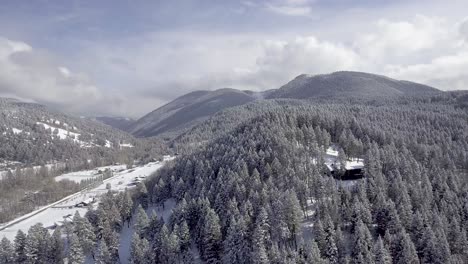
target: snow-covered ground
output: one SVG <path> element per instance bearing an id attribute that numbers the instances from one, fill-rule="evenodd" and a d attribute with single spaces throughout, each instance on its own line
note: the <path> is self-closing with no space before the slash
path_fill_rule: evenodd
<path id="1" fill-rule="evenodd" d="M 120 146 L 120 148 L 133 148 L 134 146 L 132 144 L 128 143 L 121 143 Z"/>
<path id="2" fill-rule="evenodd" d="M 13 240 L 18 230 L 21 230 L 27 232 L 32 225 L 42 222 L 45 227 L 51 227 L 55 225 L 63 224 L 64 218 L 72 216 L 77 210 L 82 216 L 86 212 L 86 208 L 76 207 L 79 203 L 91 201 L 93 200 L 98 201 L 100 196 L 107 192 L 106 185 L 110 184 L 112 190 L 118 191 L 122 191 L 126 188 L 130 188 L 134 187 L 136 181 L 140 181 L 149 176 L 160 168 L 161 168 L 164 162 L 153 162 L 145 165 L 115 173 L 114 176 L 102 182 L 103 183 L 96 187 L 91 189 L 86 189 L 35 211 L 29 214 L 16 219 L 8 223 L 0 225 L 0 238 L 5 237 L 11 240 Z M 172 157 L 165 159 L 168 160 L 172 159 Z"/>
<path id="3" fill-rule="evenodd" d="M 87 148 L 97 146 L 93 143 L 86 142 L 79 140 L 79 138 L 81 134 L 57 127 L 52 126 L 48 124 L 41 122 L 37 122 L 38 125 L 43 125 L 46 130 L 50 128 L 51 134 L 51 136 L 54 135 L 54 131 L 55 131 L 59 132 L 55 135 L 61 140 L 69 139 L 78 144 L 83 148 Z M 54 123 L 59 125 L 60 121 L 55 120 Z M 68 125 L 64 123 L 65 128 L 66 127 L 70 127 Z M 76 130 L 76 127 L 73 127 L 74 130 Z"/>
<path id="4" fill-rule="evenodd" d="M 36 124 L 43 125 L 45 129 L 50 129 L 54 134 L 54 130 L 58 129 L 56 130 L 58 131 L 57 136 L 61 139 L 65 139 L 70 138 L 74 139 L 75 142 L 77 142 L 80 135 L 81 134 L 73 132 L 60 128 L 51 126 L 45 123 L 39 122 Z"/>
<path id="5" fill-rule="evenodd" d="M 12 127 L 11 129 L 14 134 L 19 134 L 23 132 L 23 130 L 16 128 Z M 7 135 L 7 132 L 6 131 L 1 134 L 3 135 Z M 25 132 L 26 134 L 30 134 L 30 132 Z"/>
<path id="6" fill-rule="evenodd" d="M 91 170 L 74 172 L 69 173 L 65 174 L 55 177 L 55 180 L 58 181 L 65 180 L 65 179 L 79 183 L 83 180 L 95 178 L 98 176 L 102 175 L 103 172 L 107 169 L 111 171 L 115 174 L 126 169 L 126 165 L 115 165 L 111 166 L 99 167 Z"/>
<path id="7" fill-rule="evenodd" d="M 14 134 L 18 134 L 23 132 L 23 130 L 15 128 L 12 128 L 12 130 Z"/>

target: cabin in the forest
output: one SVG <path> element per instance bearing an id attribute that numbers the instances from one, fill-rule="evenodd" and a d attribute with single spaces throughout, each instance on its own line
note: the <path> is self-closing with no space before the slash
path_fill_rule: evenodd
<path id="1" fill-rule="evenodd" d="M 364 177 L 363 172 L 363 165 L 350 166 L 346 166 L 345 170 L 342 173 L 340 170 L 335 164 L 325 164 L 326 166 L 326 170 L 325 174 L 326 174 L 340 180 L 351 180 L 360 179 Z"/>
<path id="2" fill-rule="evenodd" d="M 364 163 L 362 159 L 356 158 L 350 158 L 346 160 L 344 170 L 340 170 L 340 164 L 338 156 L 338 148 L 340 148 L 336 146 L 332 146 L 328 148 L 325 154 L 325 165 L 326 169 L 325 174 L 326 174 L 340 180 L 352 180 L 359 179 L 363 178 L 363 173 Z"/>

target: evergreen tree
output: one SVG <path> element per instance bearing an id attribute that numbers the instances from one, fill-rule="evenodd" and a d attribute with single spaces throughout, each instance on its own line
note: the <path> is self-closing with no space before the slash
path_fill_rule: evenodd
<path id="1" fill-rule="evenodd" d="M 101 240 L 99 243 L 98 248 L 96 255 L 95 262 L 97 264 L 112 264 L 112 258 L 109 251 L 107 246 L 105 240 Z"/>
<path id="2" fill-rule="evenodd" d="M 148 192 L 145 184 L 143 183 L 139 183 L 137 189 L 137 200 L 139 204 L 141 204 L 144 209 L 147 209 L 149 205 L 149 201 L 150 201 Z"/>
<path id="3" fill-rule="evenodd" d="M 132 216 L 133 202 L 132 198 L 131 198 L 129 193 L 128 190 L 125 190 L 121 197 L 119 205 L 119 208 L 120 214 L 122 218 L 122 222 L 124 223 L 127 222 L 129 226 L 130 225 L 130 221 Z"/>
<path id="4" fill-rule="evenodd" d="M 49 248 L 50 236 L 48 232 L 41 223 L 40 223 L 33 226 L 29 229 L 28 234 L 26 238 L 24 250 L 26 257 L 26 262 L 33 263 L 37 263 L 46 262 Z"/>
<path id="5" fill-rule="evenodd" d="M 325 255 L 326 247 L 326 236 L 324 228 L 322 223 L 320 219 L 319 219 L 315 222 L 314 229 L 314 233 L 315 241 L 316 241 L 322 255 Z"/>
<path id="6" fill-rule="evenodd" d="M 8 239 L 4 237 L 1 241 L 0 244 L 0 264 L 5 264 L 14 263 L 14 251 L 13 247 L 11 243 Z"/>
<path id="7" fill-rule="evenodd" d="M 179 225 L 177 225 L 174 227 L 174 231 L 177 236 L 178 236 L 179 240 L 180 247 L 181 251 L 185 251 L 189 249 L 191 242 L 190 231 L 186 221 L 185 220 Z"/>
<path id="8" fill-rule="evenodd" d="M 270 263 L 277 264 L 282 264 L 281 253 L 276 243 L 273 243 L 273 244 L 270 250 L 269 251 L 268 258 L 270 261 Z"/>
<path id="9" fill-rule="evenodd" d="M 135 264 L 144 264 L 151 263 L 151 258 L 149 255 L 149 245 L 148 241 L 144 238 L 140 238 L 140 237 L 136 232 L 133 236 L 131 244 L 131 250 L 130 263 Z"/>
<path id="10" fill-rule="evenodd" d="M 385 246 L 381 237 L 379 236 L 376 243 L 375 242 L 373 253 L 374 251 L 374 259 L 376 264 L 392 264 L 392 259 L 390 254 L 388 250 Z"/>
<path id="11" fill-rule="evenodd" d="M 441 262 L 437 262 L 438 258 L 437 253 L 438 255 L 438 249 L 436 241 L 436 238 L 434 233 L 430 227 L 427 227 L 424 233 L 422 240 L 422 253 L 421 251 L 422 258 L 421 260 L 425 263 L 439 263 Z"/>
<path id="12" fill-rule="evenodd" d="M 339 263 L 339 260 L 338 249 L 336 245 L 333 233 L 331 233 L 327 232 L 326 237 L 326 250 L 324 254 L 324 257 L 329 260 L 330 263 Z"/>
<path id="13" fill-rule="evenodd" d="M 302 217 L 301 209 L 299 201 L 295 192 L 289 189 L 286 194 L 284 206 L 285 206 L 284 214 L 285 220 L 291 235 L 290 239 L 295 248 L 297 248 L 296 240 L 297 236 L 300 236 L 301 232 L 300 225 L 300 221 Z"/>
<path id="14" fill-rule="evenodd" d="M 436 242 L 438 246 L 438 259 L 440 263 L 446 263 L 450 262 L 451 253 L 450 251 L 450 247 L 446 238 L 444 227 L 440 227 L 436 232 Z"/>
<path id="15" fill-rule="evenodd" d="M 112 261 L 116 261 L 119 257 L 118 251 L 119 247 L 119 235 L 116 231 L 112 230 L 108 224 L 104 227 L 102 238 L 105 241 L 109 251 L 111 258 Z"/>
<path id="16" fill-rule="evenodd" d="M 49 263 L 54 263 L 59 264 L 63 263 L 64 253 L 64 245 L 62 237 L 61 228 L 57 227 L 54 231 L 51 239 L 48 257 L 49 261 Z"/>
<path id="17" fill-rule="evenodd" d="M 444 241 L 437 237 L 434 233 L 430 227 L 427 227 L 424 234 L 423 239 L 422 259 L 421 260 L 425 263 L 445 263 L 449 262 L 449 258 L 450 254 L 448 247 L 448 245 L 443 245 Z"/>
<path id="18" fill-rule="evenodd" d="M 82 247 L 81 243 L 76 234 L 72 234 L 70 237 L 68 253 L 68 263 L 73 264 L 83 264 L 85 260 L 85 256 Z"/>
<path id="19" fill-rule="evenodd" d="M 338 262 L 341 263 L 345 262 L 346 256 L 347 258 L 346 251 L 346 247 L 347 249 L 345 238 L 341 230 L 340 226 L 339 225 L 336 230 L 336 235 L 335 233 L 336 240 L 336 244 L 338 251 Z"/>
<path id="20" fill-rule="evenodd" d="M 305 262 L 308 264 L 318 264 L 325 263 L 325 260 L 322 259 L 320 253 L 320 251 L 316 242 L 314 239 L 311 243 L 306 246 L 305 252 Z"/>
<path id="21" fill-rule="evenodd" d="M 158 235 L 160 230 L 162 227 L 164 223 L 162 220 L 163 219 L 159 219 L 155 211 L 153 209 L 151 216 L 149 220 L 149 223 L 146 234 L 146 238 L 150 240 L 150 241 L 156 239 Z"/>
<path id="22" fill-rule="evenodd" d="M 235 219 L 231 218 L 230 225 L 228 229 L 227 236 L 224 242 L 223 263 L 229 264 L 234 263 L 249 263 L 249 257 L 247 253 L 249 249 L 248 248 L 247 242 L 245 239 L 245 231 L 246 227 L 243 220 L 235 221 Z M 262 263 L 261 260 L 262 256 L 258 256 L 259 259 L 257 261 L 255 254 L 258 253 L 262 254 L 261 250 L 254 253 L 252 250 L 252 257 L 256 260 L 251 262 L 256 263 Z M 266 252 L 263 253 L 266 255 Z"/>
<path id="23" fill-rule="evenodd" d="M 135 232 L 141 236 L 144 236 L 145 232 L 149 225 L 149 219 L 145 211 L 141 205 L 141 203 L 138 207 L 137 212 L 137 216 L 136 221 L 134 226 Z"/>
<path id="24" fill-rule="evenodd" d="M 73 219 L 74 228 L 74 232 L 77 236 L 81 244 L 83 251 L 85 255 L 91 253 L 93 254 L 93 250 L 95 247 L 96 242 L 96 237 L 93 231 L 93 227 L 92 226 L 87 219 L 88 218 L 81 217 L 78 212 L 77 210 L 76 212 Z"/>
<path id="25" fill-rule="evenodd" d="M 268 241 L 267 218 L 266 212 L 263 208 L 257 217 L 257 218 L 253 232 L 252 237 L 252 242 L 251 257 L 252 263 L 268 263 L 268 256 L 266 248 L 266 241 Z"/>
<path id="26" fill-rule="evenodd" d="M 16 237 L 15 235 L 14 246 L 15 258 L 15 262 L 20 263 L 22 263 L 26 261 L 26 254 L 25 250 L 26 242 L 26 236 L 23 231 L 19 230 L 17 233 Z"/>
<path id="27" fill-rule="evenodd" d="M 359 219 L 357 226 L 353 235 L 352 262 L 352 263 L 361 264 L 367 263 L 369 264 L 373 263 L 372 244 L 372 238 L 369 230 L 365 224 Z"/>
<path id="28" fill-rule="evenodd" d="M 178 238 L 174 233 L 170 233 L 167 228 L 164 224 L 161 230 L 159 238 L 160 246 L 160 253 L 159 258 L 162 263 L 167 263 L 167 264 L 176 262 L 178 256 L 180 251 L 179 250 L 179 242 Z"/>
<path id="29" fill-rule="evenodd" d="M 327 223 L 325 231 L 325 250 L 323 256 L 327 259 L 328 259 L 331 264 L 338 263 L 339 259 L 338 249 L 335 241 L 335 231 L 333 223 L 330 218 L 331 217 L 327 217 Z"/>
<path id="30" fill-rule="evenodd" d="M 399 237 L 397 243 L 398 243 L 398 247 L 399 249 L 395 259 L 397 264 L 420 264 L 415 247 L 407 233 L 403 231 L 398 235 Z"/>
<path id="31" fill-rule="evenodd" d="M 205 224 L 204 222 L 202 237 L 202 246 L 201 244 L 202 252 L 202 257 L 206 263 L 211 264 L 215 264 L 220 262 L 221 250 L 221 244 L 222 240 L 221 232 L 218 215 L 211 209 L 209 209 L 205 219 Z"/>

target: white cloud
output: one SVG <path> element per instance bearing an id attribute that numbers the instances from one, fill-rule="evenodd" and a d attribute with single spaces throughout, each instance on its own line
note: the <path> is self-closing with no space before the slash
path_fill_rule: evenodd
<path id="1" fill-rule="evenodd" d="M 320 73 L 332 71 L 338 69 L 351 69 L 359 67 L 359 60 L 358 55 L 352 50 L 340 44 L 322 41 L 313 36 L 307 37 L 298 37 L 293 40 L 287 42 L 277 41 L 266 42 L 263 47 L 265 54 L 257 59 L 258 66 L 263 70 L 278 71 L 295 71 L 299 73 L 308 72 L 320 72 Z"/>
<path id="2" fill-rule="evenodd" d="M 271 11 L 278 14 L 290 16 L 307 16 L 312 14 L 312 9 L 311 5 L 313 1 L 307 0 L 273 0 L 265 4 L 266 8 Z"/>
<path id="3" fill-rule="evenodd" d="M 466 18 L 460 23 L 459 28 L 459 32 L 467 43 L 468 41 L 468 17 Z"/>
<path id="4" fill-rule="evenodd" d="M 381 19 L 375 23 L 375 27 L 368 32 L 360 34 L 347 45 L 336 41 L 332 42 L 321 40 L 314 36 L 298 37 L 292 40 L 280 41 L 271 41 L 263 46 L 263 54 L 257 57 L 256 77 L 249 76 L 253 79 L 269 79 L 279 85 L 301 73 L 309 73 L 316 74 L 344 70 L 367 71 L 387 75 L 391 77 L 425 83 L 445 90 L 468 89 L 468 75 L 466 71 L 468 67 L 468 45 L 464 44 L 459 32 L 463 32 L 464 26 L 468 24 L 466 20 L 461 23 L 450 23 L 444 19 L 417 15 L 413 19 L 405 21 L 393 21 Z"/>
<path id="5" fill-rule="evenodd" d="M 295 16 L 303 16 L 311 14 L 311 8 L 306 6 L 293 6 L 277 5 L 273 5 L 269 4 L 268 6 L 267 4 L 268 9 L 276 13 L 284 15 Z"/>
<path id="6" fill-rule="evenodd" d="M 55 65 L 53 60 L 50 56 L 39 51 L 35 51 L 31 46 L 25 43 L 11 40 L 4 38 L 0 38 L 0 92 L 3 94 L 14 94 L 18 97 L 23 98 L 29 98 L 40 103 L 44 103 L 65 109 L 71 111 L 79 111 L 87 106 L 93 105 L 101 96 L 97 88 L 89 81 L 85 75 L 79 74 L 73 74 L 67 69 L 63 67 L 59 68 Z"/>
<path id="7" fill-rule="evenodd" d="M 375 63 L 409 62 L 415 59 L 420 59 L 419 54 L 427 59 L 427 52 L 432 54 L 436 53 L 445 52 L 440 48 L 452 48 L 455 43 L 453 43 L 455 32 L 447 22 L 439 18 L 433 18 L 417 15 L 413 20 L 407 21 L 390 21 L 382 19 L 377 22 L 374 32 L 362 34 L 358 37 L 354 44 L 355 49 L 363 56 L 367 59 Z"/>
<path id="8" fill-rule="evenodd" d="M 454 55 L 443 56 L 435 58 L 428 63 L 422 64 L 400 65 L 388 65 L 386 71 L 390 75 L 398 78 L 423 82 L 432 84 L 442 89 L 447 90 L 468 89 L 468 76 L 467 72 L 468 66 L 468 51 L 463 51 Z"/>
<path id="9" fill-rule="evenodd" d="M 463 44 L 463 39 L 460 35 L 466 22 L 452 24 L 443 19 L 435 17 L 429 17 L 418 15 L 413 20 L 393 22 L 385 20 L 380 20 L 377 25 L 378 30 L 374 33 L 365 35 L 359 39 L 354 45 L 361 55 L 363 59 L 369 62 L 368 68 L 377 70 L 392 77 L 402 79 L 425 83 L 444 90 L 467 89 L 468 80 L 466 72 L 468 68 L 468 46 Z"/>
<path id="10" fill-rule="evenodd" d="M 342 70 L 366 71 L 387 75 L 391 77 L 416 81 L 434 85 L 443 89 L 459 89 L 464 87 L 466 76 L 461 73 L 466 68 L 466 47 L 460 44 L 461 39 L 457 25 L 436 17 L 415 16 L 413 19 L 396 21 L 387 19 L 377 20 L 367 29 L 355 37 L 342 42 L 325 40 L 313 34 L 294 37 L 269 35 L 229 34 L 217 34 L 194 32 L 183 32 L 149 35 L 131 40 L 121 46 L 112 45 L 92 46 L 88 52 L 79 57 L 85 58 L 82 65 L 93 65 L 95 79 L 105 77 L 104 83 L 112 84 L 115 90 L 131 90 L 114 104 L 123 114 L 130 112 L 135 115 L 150 111 L 164 102 L 194 90 L 207 90 L 225 87 L 259 90 L 277 88 L 302 73 L 319 74 Z M 131 105 L 132 101 L 137 101 L 138 105 Z"/>
<path id="11" fill-rule="evenodd" d="M 65 77 L 67 77 L 67 78 L 71 76 L 71 72 L 70 71 L 68 68 L 61 66 L 63 67 L 58 67 L 59 72 Z"/>
<path id="12" fill-rule="evenodd" d="M 382 19 L 369 22 L 364 29 L 355 29 L 356 34 L 341 38 L 329 38 L 325 35 L 312 31 L 303 32 L 296 37 L 277 33 L 232 33 L 186 31 L 148 33 L 119 41 L 112 41 L 108 43 L 91 43 L 72 59 L 73 67 L 64 62 L 58 63 L 49 56 L 25 43 L 0 38 L 0 93 L 26 97 L 71 111 L 82 112 L 91 111 L 103 114 L 128 115 L 137 117 L 180 95 L 195 90 L 228 87 L 259 90 L 277 88 L 301 73 L 317 74 L 343 70 L 367 71 L 387 75 L 391 77 L 427 83 L 443 89 L 467 89 L 468 76 L 465 72 L 468 67 L 468 19 L 459 22 L 435 17 L 417 15 L 410 19 Z M 295 0 L 268 2 L 272 5 L 294 7 L 310 7 L 311 1 Z M 254 2 L 244 2 L 246 6 L 266 7 Z M 77 73 L 71 69 L 83 69 L 87 74 Z"/>

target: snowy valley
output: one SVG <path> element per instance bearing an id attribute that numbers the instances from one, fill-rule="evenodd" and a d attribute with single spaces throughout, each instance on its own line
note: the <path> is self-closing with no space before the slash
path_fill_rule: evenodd
<path id="1" fill-rule="evenodd" d="M 129 169 L 124 165 L 100 167 L 90 171 L 82 171 L 65 174 L 56 177 L 57 182 L 64 179 L 78 182 L 95 177 L 99 171 L 109 170 L 113 172 L 113 176 L 102 181 L 102 183 L 95 187 L 91 187 L 71 195 L 51 204 L 38 209 L 24 216 L 18 218 L 7 223 L 0 224 L 0 237 L 4 236 L 13 241 L 19 229 L 26 233 L 30 227 L 38 223 L 42 223 L 47 228 L 52 231 L 57 227 L 62 226 L 65 221 L 70 221 L 77 210 L 83 217 L 87 210 L 87 206 L 97 206 L 100 196 L 110 191 L 115 191 L 119 192 L 133 188 L 147 177 L 155 172 L 163 165 L 165 161 L 172 160 L 172 157 L 168 157 L 162 162 L 155 162 Z"/>

